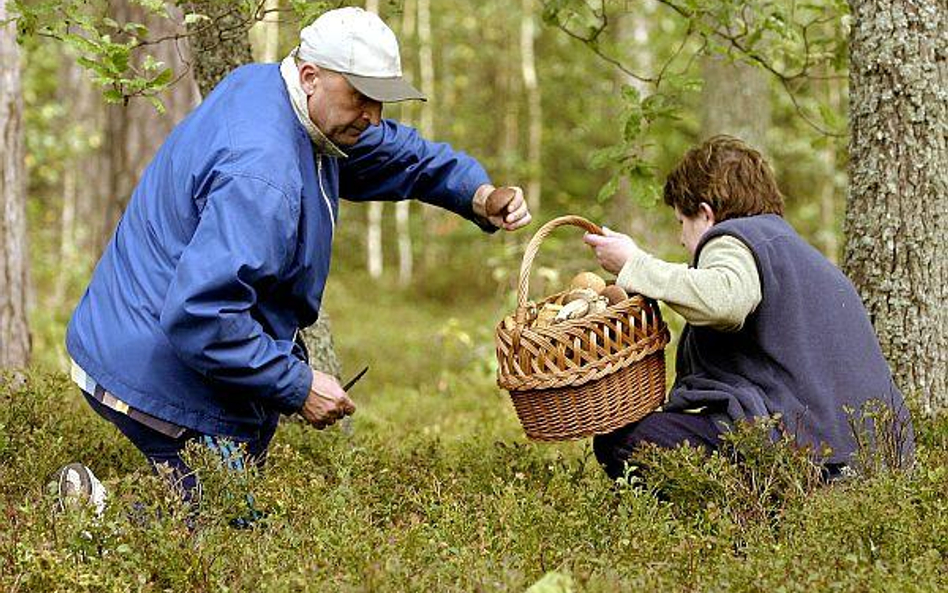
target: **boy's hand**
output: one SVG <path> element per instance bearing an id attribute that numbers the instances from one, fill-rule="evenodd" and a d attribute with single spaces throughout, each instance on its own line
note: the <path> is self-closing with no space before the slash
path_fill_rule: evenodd
<path id="1" fill-rule="evenodd" d="M 605 270 L 617 275 L 628 261 L 644 253 L 629 236 L 612 231 L 605 227 L 602 228 L 604 235 L 588 233 L 584 234 L 584 242 L 592 247 L 600 264 Z"/>

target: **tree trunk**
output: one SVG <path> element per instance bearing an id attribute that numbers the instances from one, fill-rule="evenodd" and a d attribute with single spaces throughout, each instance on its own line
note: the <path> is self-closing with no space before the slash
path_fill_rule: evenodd
<path id="1" fill-rule="evenodd" d="M 536 216 L 539 212 L 541 203 L 542 155 L 542 111 L 540 87 L 536 71 L 535 46 L 536 29 L 535 24 L 535 0 L 522 0 L 521 35 L 521 57 L 523 81 L 528 103 L 528 157 L 526 197 L 531 210 Z"/>
<path id="2" fill-rule="evenodd" d="M 396 233 L 398 249 L 399 267 L 398 281 L 401 286 L 408 286 L 412 280 L 414 264 L 410 221 L 411 211 L 411 200 L 400 201 L 395 205 L 396 215 Z M 400 41 L 403 56 L 407 54 L 406 48 L 410 47 L 409 41 L 416 38 L 416 18 L 422 11 L 422 4 L 427 5 L 427 0 L 419 0 L 417 12 L 412 0 L 405 0 L 403 7 L 403 14 Z M 407 125 L 414 125 L 414 102 L 410 101 L 402 103 L 402 121 Z M 412 81 L 413 75 L 412 60 L 402 60 L 403 74 L 407 80 Z M 431 109 L 422 111 L 422 121 L 431 114 Z"/>
<path id="3" fill-rule="evenodd" d="M 366 245 L 367 267 L 371 278 L 379 279 L 382 275 L 384 270 L 382 238 L 382 223 L 384 208 L 383 202 L 371 202 L 368 206 Z M 365 11 L 379 14 L 379 0 L 366 0 Z"/>
<path id="4" fill-rule="evenodd" d="M 376 279 L 380 278 L 383 272 L 382 223 L 384 203 L 374 201 L 369 203 L 367 213 L 368 213 L 366 242 L 367 254 L 367 266 L 370 277 Z"/>
<path id="5" fill-rule="evenodd" d="M 20 74 L 20 52 L 16 42 L 14 24 L 8 23 L 0 27 L 0 129 L 3 133 L 0 148 L 0 369 L 25 367 L 29 362 L 31 342 L 27 316 L 28 258 L 26 227 L 26 189 L 23 116 L 23 101 Z M 6 2 L 0 2 L 0 24 L 7 18 Z"/>
<path id="6" fill-rule="evenodd" d="M 104 249 L 114 230 L 142 173 L 157 151 L 162 141 L 199 101 L 194 79 L 190 76 L 186 76 L 160 96 L 167 110 L 163 113 L 157 112 L 151 103 L 140 97 L 133 97 L 124 105 L 108 105 L 105 126 L 106 187 L 100 218 L 102 225 L 97 234 L 99 253 Z M 169 19 L 152 15 L 136 4 L 126 1 L 112 3 L 112 16 L 120 22 L 144 22 L 152 35 L 171 35 L 176 29 Z M 166 64 L 176 72 L 185 70 L 188 58 L 186 49 L 169 42 L 147 48 L 154 58 Z"/>
<path id="7" fill-rule="evenodd" d="M 428 102 L 421 106 L 418 127 L 419 132 L 424 138 L 433 139 L 435 135 L 435 108 L 437 95 L 435 85 L 435 71 L 434 67 L 430 0 L 417 0 L 417 32 L 419 67 L 421 90 L 428 96 Z M 438 262 L 443 260 L 444 256 L 437 241 L 431 239 L 439 234 L 438 229 L 442 226 L 448 215 L 436 207 L 422 203 L 421 208 L 423 224 L 425 232 L 422 238 L 423 260 L 422 267 L 426 270 L 432 270 L 439 266 Z M 441 113 L 450 113 L 450 103 L 446 102 Z"/>
<path id="8" fill-rule="evenodd" d="M 89 237 L 88 226 L 77 222 L 100 219 L 101 213 L 89 218 L 95 208 L 91 205 L 102 192 L 94 180 L 99 178 L 98 171 L 101 155 L 89 145 L 70 153 L 62 165 L 62 209 L 60 219 L 58 271 L 52 301 L 56 306 L 64 302 L 69 279 L 88 263 L 87 255 L 96 253 L 88 241 Z M 61 84 L 57 86 L 57 100 L 63 104 L 73 120 L 81 123 L 79 136 L 90 137 L 93 130 L 101 129 L 103 123 L 101 94 L 87 78 L 72 55 L 62 63 L 60 74 Z"/>
<path id="9" fill-rule="evenodd" d="M 256 54 L 262 62 L 270 63 L 277 62 L 283 57 L 279 55 L 280 39 L 280 0 L 263 0 L 264 17 L 250 30 L 252 49 L 256 50 Z"/>
<path id="10" fill-rule="evenodd" d="M 854 282 L 868 310 L 900 390 L 928 413 L 948 410 L 948 259 L 943 251 L 948 234 L 945 197 L 948 193 L 948 153 L 945 134 L 948 121 L 948 10 L 943 0 L 851 0 L 853 27 L 850 45 L 850 191 L 845 220 L 846 242 L 843 269 Z"/>
<path id="11" fill-rule="evenodd" d="M 208 16 L 216 26 L 208 26 L 208 22 L 201 20 L 189 26 L 191 54 L 194 58 L 194 77 L 197 82 L 201 96 L 206 97 L 221 80 L 234 69 L 252 61 L 251 49 L 248 32 L 253 21 L 239 11 L 237 5 L 213 0 L 201 0 L 181 3 L 186 13 L 194 13 Z"/>
<path id="12" fill-rule="evenodd" d="M 823 188 L 820 194 L 819 208 L 820 216 L 820 228 L 818 234 L 819 247 L 825 256 L 836 265 L 839 259 L 839 243 L 836 222 L 838 221 L 837 208 L 841 202 L 838 198 L 838 193 L 842 188 L 838 180 L 838 167 L 837 140 L 830 138 L 822 152 L 822 160 L 825 168 Z M 830 109 L 834 113 L 840 110 L 840 96 L 841 92 L 840 83 L 834 80 L 827 83 L 828 91 L 827 102 Z"/>
<path id="13" fill-rule="evenodd" d="M 642 72 L 650 72 L 653 68 L 652 28 L 655 22 L 654 14 L 656 9 L 654 0 L 643 0 L 635 14 L 626 12 L 617 15 L 616 28 L 616 37 L 619 47 L 625 48 L 630 62 L 635 70 Z M 657 209 L 646 207 L 632 195 L 632 188 L 628 178 L 623 176 L 620 180 L 618 191 L 612 199 L 608 209 L 608 215 L 614 228 L 630 234 L 645 245 L 656 238 L 654 230 L 662 227 L 657 223 L 660 215 Z M 618 86 L 626 85 L 635 89 L 643 100 L 653 92 L 653 86 L 616 69 Z M 649 155 L 652 150 L 646 146 L 644 154 Z"/>
<path id="14" fill-rule="evenodd" d="M 766 152 L 766 133 L 770 125 L 770 95 L 767 75 L 761 70 L 752 66 L 736 62 L 730 62 L 721 57 L 709 56 L 702 59 L 703 77 L 705 84 L 702 90 L 700 111 L 702 139 L 718 134 L 727 134 L 738 137 L 762 153 Z"/>

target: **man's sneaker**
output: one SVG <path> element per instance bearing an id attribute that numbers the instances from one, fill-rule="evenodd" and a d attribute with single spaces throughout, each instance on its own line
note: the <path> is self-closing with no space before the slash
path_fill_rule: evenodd
<path id="1" fill-rule="evenodd" d="M 106 501 L 106 490 L 90 469 L 79 463 L 72 463 L 61 468 L 57 474 L 56 479 L 59 509 L 64 511 L 67 507 L 75 505 L 77 501 L 91 504 L 98 516 L 104 512 Z"/>

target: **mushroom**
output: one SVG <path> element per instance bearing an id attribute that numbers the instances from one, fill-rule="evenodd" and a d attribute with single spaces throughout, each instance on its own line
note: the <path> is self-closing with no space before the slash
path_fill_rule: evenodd
<path id="1" fill-rule="evenodd" d="M 586 271 L 579 273 L 571 280 L 570 287 L 572 289 L 586 288 L 591 290 L 598 294 L 600 292 L 604 289 L 606 285 L 605 280 L 595 273 Z"/>

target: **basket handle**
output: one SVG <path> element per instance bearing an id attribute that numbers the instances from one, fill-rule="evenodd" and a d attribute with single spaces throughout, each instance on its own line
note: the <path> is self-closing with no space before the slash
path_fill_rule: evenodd
<path id="1" fill-rule="evenodd" d="M 595 234 L 603 235 L 601 227 L 580 216 L 574 215 L 567 215 L 552 219 L 543 225 L 534 235 L 528 244 L 521 264 L 518 289 L 518 301 L 515 320 L 518 327 L 526 321 L 527 310 L 526 306 L 529 286 L 529 276 L 533 261 L 543 240 L 556 228 L 564 225 L 576 226 Z"/>

